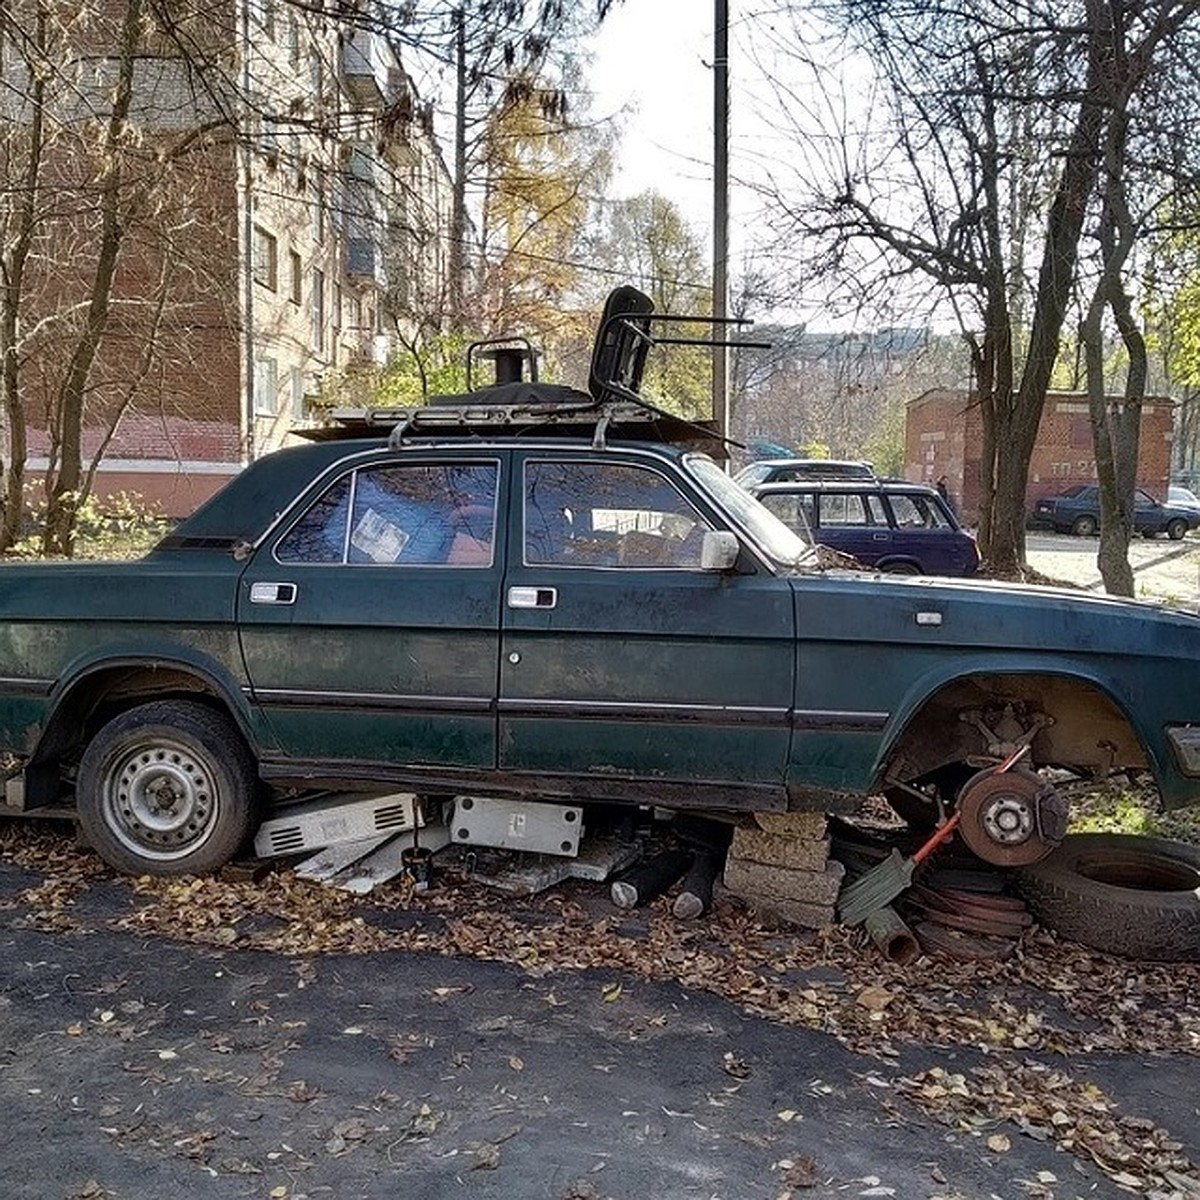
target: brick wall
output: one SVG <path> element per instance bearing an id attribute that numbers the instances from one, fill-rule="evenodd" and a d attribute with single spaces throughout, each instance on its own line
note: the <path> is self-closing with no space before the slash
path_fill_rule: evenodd
<path id="1" fill-rule="evenodd" d="M 968 391 L 937 388 L 909 402 L 907 410 L 905 445 L 905 475 L 908 479 L 932 484 L 943 474 L 961 515 L 969 524 L 976 520 L 981 496 L 982 419 Z M 1077 483 L 1096 481 L 1095 459 L 1086 396 L 1079 393 L 1049 392 L 1031 460 L 1026 498 L 1028 508 L 1043 496 L 1056 494 Z M 1168 398 L 1150 397 L 1143 402 L 1137 483 L 1159 499 L 1165 499 L 1169 477 L 1174 405 Z"/>

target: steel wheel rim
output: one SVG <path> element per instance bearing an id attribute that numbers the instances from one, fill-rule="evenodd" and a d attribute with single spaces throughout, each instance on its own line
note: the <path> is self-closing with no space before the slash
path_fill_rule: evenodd
<path id="1" fill-rule="evenodd" d="M 181 740 L 160 737 L 127 748 L 113 758 L 103 779 L 103 813 L 106 825 L 124 848 L 145 858 L 162 862 L 177 860 L 195 851 L 209 839 L 215 829 L 219 803 L 216 781 L 206 762 Z"/>

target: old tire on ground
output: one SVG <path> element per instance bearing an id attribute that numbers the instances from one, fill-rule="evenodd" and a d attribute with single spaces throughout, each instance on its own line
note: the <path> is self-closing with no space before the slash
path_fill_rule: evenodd
<path id="1" fill-rule="evenodd" d="M 1031 908 L 1044 926 L 1082 944 L 1126 957 L 1154 961 L 1200 961 L 1200 847 L 1157 838 L 1112 834 L 1072 834 L 1047 858 L 1018 872 L 1018 883 Z"/>
<path id="2" fill-rule="evenodd" d="M 1079 516 L 1074 522 L 1071 531 L 1075 536 L 1089 537 L 1096 534 L 1098 527 L 1098 522 L 1095 517 L 1088 515 Z"/>
<path id="3" fill-rule="evenodd" d="M 1166 529 L 1167 536 L 1171 540 L 1181 540 L 1187 532 L 1188 527 L 1187 521 L 1181 518 L 1175 518 L 1168 522 Z"/>
<path id="4" fill-rule="evenodd" d="M 76 791 L 79 820 L 86 839 L 105 861 L 120 870 L 140 874 L 173 875 L 212 872 L 233 858 L 257 826 L 259 781 L 252 756 L 236 726 L 224 714 L 196 702 L 160 700 L 133 707 L 108 722 L 94 735 L 81 758 Z"/>

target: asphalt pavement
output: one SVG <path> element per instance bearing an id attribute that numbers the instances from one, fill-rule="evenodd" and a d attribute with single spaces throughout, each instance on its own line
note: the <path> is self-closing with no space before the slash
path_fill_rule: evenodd
<path id="1" fill-rule="evenodd" d="M 1175 543 L 1165 538 L 1134 538 L 1130 544 L 1130 561 L 1134 571 L 1137 597 L 1192 608 L 1200 606 L 1200 533 L 1193 533 Z M 1100 593 L 1104 591 L 1102 579 L 1096 563 L 1099 542 L 1096 537 L 1086 538 L 1063 534 L 1028 532 L 1025 537 L 1028 564 L 1042 574 Z"/>
<path id="2" fill-rule="evenodd" d="M 296 956 L 186 943 L 116 931 L 117 919 L 139 903 L 130 882 L 101 876 L 51 920 L 44 915 L 54 877 L 0 862 L 0 1097 L 5 1115 L 3 1196 L 8 1200 L 143 1200 L 196 1196 L 282 1200 L 478 1197 L 482 1200 L 776 1200 L 788 1197 L 892 1196 L 910 1200 L 1115 1198 L 1132 1194 L 1089 1161 L 1008 1118 L 938 1119 L 895 1087 L 896 1077 L 934 1071 L 952 1087 L 990 1059 L 982 1048 L 931 1044 L 904 1046 L 883 1057 L 851 1051 L 830 1032 L 780 1023 L 711 994 L 612 970 L 529 971 L 491 961 L 410 951 Z M 1074 1078 L 1091 1081 L 1144 1128 L 1162 1124 L 1194 1162 L 1200 1158 L 1193 1057 L 1135 1053 L 1075 1057 L 1068 1065 Z M 1061 1070 L 1065 1061 L 1052 1051 L 1027 1055 L 1024 1070 Z M 818 966 L 788 987 L 836 985 L 836 972 Z M 386 920 L 420 922 L 427 917 L 394 911 Z"/>

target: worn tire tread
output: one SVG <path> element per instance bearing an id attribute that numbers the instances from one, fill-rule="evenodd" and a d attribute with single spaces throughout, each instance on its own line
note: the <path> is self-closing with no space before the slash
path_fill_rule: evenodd
<path id="1" fill-rule="evenodd" d="M 1114 834 L 1072 834 L 1046 859 L 1018 872 L 1018 885 L 1041 924 L 1087 946 L 1126 957 L 1154 961 L 1200 961 L 1200 890 L 1156 891 L 1123 887 L 1090 879 L 1077 870 L 1079 855 L 1132 850 L 1195 870 L 1200 885 L 1200 848 L 1163 839 Z"/>

